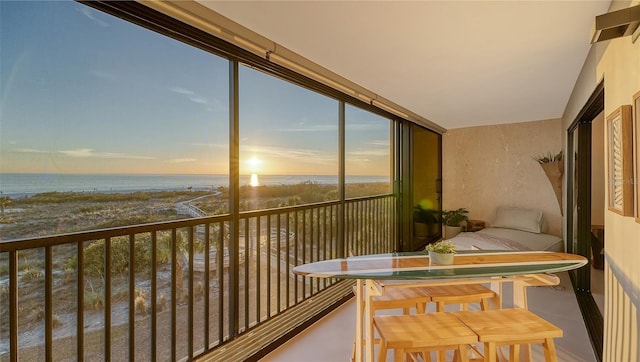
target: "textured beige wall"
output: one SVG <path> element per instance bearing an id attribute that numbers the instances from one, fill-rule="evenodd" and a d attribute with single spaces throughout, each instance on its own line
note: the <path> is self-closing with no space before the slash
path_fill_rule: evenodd
<path id="1" fill-rule="evenodd" d="M 640 327 L 639 323 L 640 267 L 638 260 L 640 253 L 640 223 L 636 222 L 633 217 L 624 217 L 608 210 L 606 206 L 606 195 L 602 211 L 605 221 L 605 251 L 606 255 L 605 274 L 604 352 L 603 361 L 640 361 Z M 633 95 L 640 90 L 640 39 L 633 43 L 631 37 L 628 36 L 593 45 L 572 93 L 563 117 L 563 130 L 567 129 L 600 80 L 604 79 L 605 103 L 604 116 L 608 115 L 621 105 L 631 104 Z M 640 4 L 638 0 L 632 2 L 626 1 L 612 1 L 609 12 Z M 608 149 L 608 144 L 605 130 L 604 153 Z M 606 174 L 604 180 L 605 189 L 609 186 Z M 605 169 L 607 169 L 607 157 L 603 157 Z"/>
<path id="2" fill-rule="evenodd" d="M 608 261 L 606 275 L 616 274 L 616 278 L 608 278 L 610 282 L 605 290 L 606 297 L 610 302 L 605 309 L 605 360 L 618 361 L 626 360 L 633 361 L 640 361 L 639 341 L 640 327 L 638 323 L 638 299 L 640 288 L 640 223 L 636 222 L 633 217 L 624 217 L 605 209 L 605 250 Z M 640 90 L 640 38 L 633 44 L 630 36 L 609 41 L 609 45 L 597 67 L 597 77 L 604 78 L 605 98 L 605 115 L 609 115 L 619 106 L 632 103 L 632 96 Z M 609 146 L 605 137 L 605 149 Z M 605 156 L 605 168 L 608 161 Z"/>
<path id="3" fill-rule="evenodd" d="M 542 169 L 534 157 L 545 154 L 559 152 L 562 148 L 562 120 L 556 119 L 512 124 L 454 129 L 447 131 L 443 136 L 443 209 L 451 209 L 463 207 L 470 211 L 470 218 L 484 220 L 489 223 L 493 220 L 496 207 L 501 206 L 511 206 L 542 209 L 550 235 L 562 235 L 562 218 L 560 209 L 551 185 Z"/>

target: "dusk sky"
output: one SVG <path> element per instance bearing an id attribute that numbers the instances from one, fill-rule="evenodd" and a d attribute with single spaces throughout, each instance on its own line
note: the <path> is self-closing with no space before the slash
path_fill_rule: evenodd
<path id="1" fill-rule="evenodd" d="M 0 2 L 1 29 L 0 90 L 0 173 L 132 173 L 155 174 L 227 174 L 228 167 L 228 62 L 224 59 L 71 1 L 4 1 Z M 338 102 L 243 66 L 240 73 L 241 174 L 337 174 L 337 132 Z M 348 105 L 347 110 L 347 174 L 384 175 L 389 173 L 389 120 Z"/>

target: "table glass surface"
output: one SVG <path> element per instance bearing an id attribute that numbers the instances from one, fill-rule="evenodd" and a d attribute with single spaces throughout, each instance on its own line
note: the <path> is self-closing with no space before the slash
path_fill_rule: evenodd
<path id="1" fill-rule="evenodd" d="M 455 254 L 453 265 L 443 265 L 431 264 L 427 252 L 409 252 L 367 255 L 321 261 L 297 266 L 292 271 L 298 275 L 321 278 L 334 277 L 348 279 L 429 279 L 466 278 L 551 273 L 575 269 L 587 264 L 587 259 L 579 255 L 563 253 L 539 251 L 460 251 Z"/>

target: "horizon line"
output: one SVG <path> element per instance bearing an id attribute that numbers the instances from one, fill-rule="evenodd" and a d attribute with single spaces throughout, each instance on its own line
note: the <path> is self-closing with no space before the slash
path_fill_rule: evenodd
<path id="1" fill-rule="evenodd" d="M 78 173 L 56 172 L 0 172 L 0 175 L 16 174 L 25 175 L 129 175 L 152 176 L 225 176 L 230 175 L 225 173 L 217 174 L 219 173 Z M 302 173 L 292 174 L 279 174 L 258 173 L 246 173 L 239 176 L 251 176 L 252 174 L 256 174 L 259 176 L 338 176 L 338 174 L 306 174 Z M 378 174 L 352 174 L 344 176 L 390 176 L 392 175 Z"/>

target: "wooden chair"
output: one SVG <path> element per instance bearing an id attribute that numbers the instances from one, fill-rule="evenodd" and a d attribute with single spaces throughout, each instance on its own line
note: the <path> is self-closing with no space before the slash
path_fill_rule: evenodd
<path id="1" fill-rule="evenodd" d="M 428 314 L 400 315 L 387 315 L 375 316 L 373 323 L 380 337 L 380 348 L 377 362 L 386 362 L 387 350 L 394 349 L 394 361 L 401 362 L 408 353 L 416 352 L 452 350 L 456 351 L 454 358 L 464 362 L 468 362 L 467 349 L 469 344 L 477 342 L 477 335 L 457 318 L 450 313 L 432 313 Z M 430 353 L 424 353 L 425 360 L 430 361 Z M 438 355 L 438 361 L 443 362 L 441 355 Z"/>
<path id="2" fill-rule="evenodd" d="M 528 310 L 520 308 L 512 309 L 505 309 L 481 311 L 463 311 L 448 313 L 456 317 L 473 331 L 478 337 L 479 342 L 484 343 L 484 362 L 497 362 L 497 346 L 510 345 L 509 362 L 519 361 L 520 350 L 518 345 L 542 344 L 546 362 L 557 362 L 557 356 L 553 338 L 562 337 L 564 331 Z"/>

